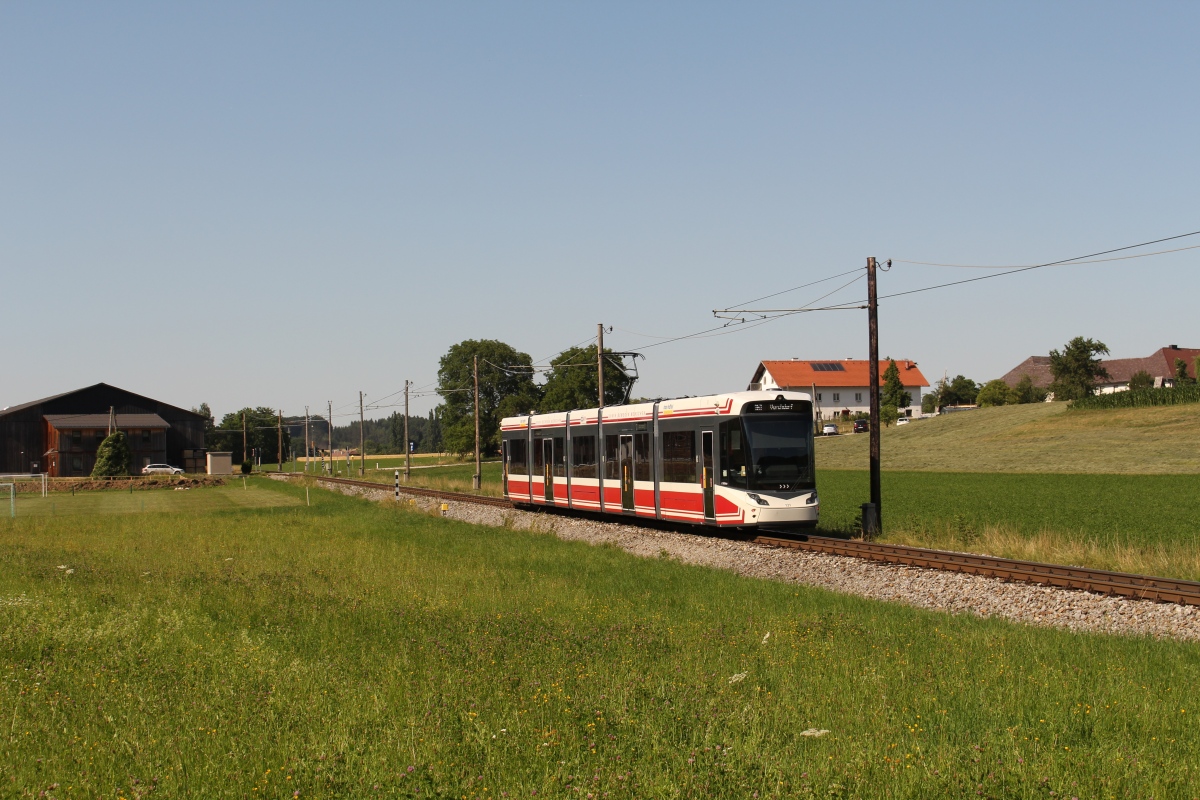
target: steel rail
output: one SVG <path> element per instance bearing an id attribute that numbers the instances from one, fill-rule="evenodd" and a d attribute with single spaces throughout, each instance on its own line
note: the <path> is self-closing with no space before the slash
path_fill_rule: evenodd
<path id="1" fill-rule="evenodd" d="M 978 575 L 1010 582 L 1018 582 L 1170 603 L 1200 606 L 1200 582 L 1052 564 L 883 543 L 841 539 L 821 536 L 788 534 L 784 536 L 758 535 L 743 540 L 764 546 L 794 549 L 864 559 L 878 562 Z M 515 508 L 508 499 L 402 485 L 400 493 L 505 508 Z M 309 476 L 321 481 L 389 492 L 393 490 L 390 484 L 320 476 Z M 627 524 L 645 521 L 627 517 L 612 519 L 605 520 Z M 700 528 L 696 533 L 711 533 L 713 528 Z M 285 477 L 303 477 L 296 473 L 281 473 Z M 545 510 L 566 511 L 556 506 Z"/>

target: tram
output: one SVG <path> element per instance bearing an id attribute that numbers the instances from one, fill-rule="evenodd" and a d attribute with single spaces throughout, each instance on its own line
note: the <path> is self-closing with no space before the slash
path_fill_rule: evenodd
<path id="1" fill-rule="evenodd" d="M 562 508 L 617 516 L 647 518 L 710 526 L 782 530 L 810 528 L 817 524 L 819 504 L 815 481 L 812 397 L 807 393 L 753 391 L 506 418 L 501 421 L 504 494 L 513 504 Z"/>

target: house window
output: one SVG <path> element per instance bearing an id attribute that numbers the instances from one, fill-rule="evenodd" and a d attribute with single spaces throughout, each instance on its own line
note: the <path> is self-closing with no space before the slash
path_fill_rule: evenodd
<path id="1" fill-rule="evenodd" d="M 141 433 L 141 439 L 143 443 L 149 443 L 151 439 L 151 430 L 143 430 Z"/>
<path id="2" fill-rule="evenodd" d="M 74 449 L 82 446 L 82 431 L 78 430 L 74 430 L 70 432 L 71 441 L 71 445 Z"/>
<path id="3" fill-rule="evenodd" d="M 73 457 L 71 463 L 73 471 L 81 472 L 83 468 L 83 461 L 81 457 Z"/>
<path id="4" fill-rule="evenodd" d="M 817 401 L 818 402 L 822 402 L 823 398 L 821 393 L 817 393 L 816 397 Z"/>
<path id="5" fill-rule="evenodd" d="M 856 403 L 861 403 L 862 401 L 862 393 L 860 392 L 855 394 L 855 399 Z"/>
<path id="6" fill-rule="evenodd" d="M 840 402 L 840 393 L 833 393 L 833 402 L 836 403 Z"/>

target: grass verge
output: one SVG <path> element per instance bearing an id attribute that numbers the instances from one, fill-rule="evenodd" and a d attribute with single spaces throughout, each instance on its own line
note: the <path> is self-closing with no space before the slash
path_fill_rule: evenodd
<path id="1" fill-rule="evenodd" d="M 0 556 L 0 713 L 7 729 L 0 781 L 11 795 L 218 797 L 745 797 L 1116 796 L 1190 797 L 1198 783 L 1200 728 L 1190 720 L 1200 706 L 1200 647 L 1181 643 L 1077 634 L 934 613 L 769 582 L 511 530 L 478 527 L 316 491 L 312 508 L 21 520 L 4 525 Z M 299 500 L 297 486 L 263 488 Z"/>

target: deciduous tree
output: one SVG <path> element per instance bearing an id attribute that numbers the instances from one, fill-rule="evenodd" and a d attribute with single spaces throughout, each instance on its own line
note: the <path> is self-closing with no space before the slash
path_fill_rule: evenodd
<path id="1" fill-rule="evenodd" d="M 976 401 L 981 407 L 1002 406 L 1009 402 L 1011 393 L 1007 384 L 1001 379 L 995 379 L 984 384 L 979 390 L 976 397 Z"/>
<path id="2" fill-rule="evenodd" d="M 452 346 L 441 359 L 438 375 L 438 393 L 444 398 L 437 411 L 443 445 L 449 451 L 460 454 L 473 451 L 475 438 L 474 407 L 473 357 L 479 356 L 480 436 L 482 450 L 492 452 L 499 448 L 499 420 L 505 416 L 526 413 L 537 406 L 541 394 L 532 379 L 531 357 L 498 340 L 466 340 Z"/>
<path id="3" fill-rule="evenodd" d="M 575 347 L 562 352 L 551 361 L 551 370 L 547 373 L 538 410 L 545 413 L 597 407 L 597 366 L 595 348 Z M 616 362 L 615 358 L 609 356 L 604 360 L 605 406 L 623 402 L 633 381 Z"/>
<path id="4" fill-rule="evenodd" d="M 1140 370 L 1132 375 L 1130 379 L 1129 386 L 1130 391 L 1153 388 L 1154 384 L 1154 378 L 1148 371 Z"/>
<path id="5" fill-rule="evenodd" d="M 1109 376 L 1098 355 L 1107 355 L 1110 351 L 1102 342 L 1082 337 L 1075 337 L 1067 343 L 1062 351 L 1052 350 L 1049 355 L 1051 371 L 1054 378 L 1049 390 L 1054 393 L 1055 399 L 1063 401 L 1080 399 L 1092 395 L 1099 380 Z"/>
<path id="6" fill-rule="evenodd" d="M 1025 404 L 1045 401 L 1048 391 L 1044 388 L 1035 386 L 1030 375 L 1024 375 L 1011 390 L 1009 404 Z"/>

